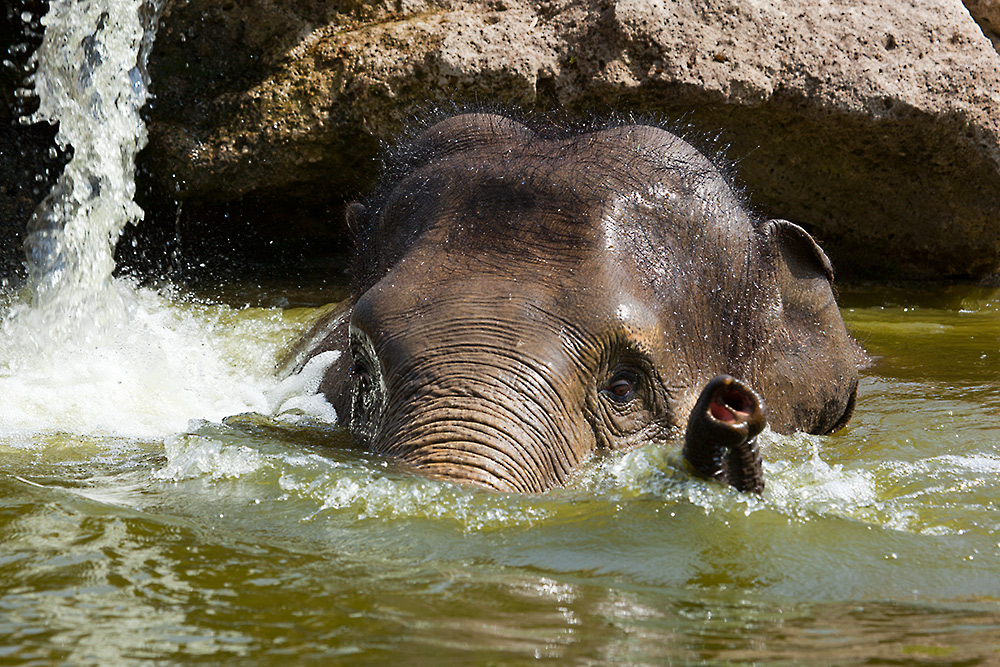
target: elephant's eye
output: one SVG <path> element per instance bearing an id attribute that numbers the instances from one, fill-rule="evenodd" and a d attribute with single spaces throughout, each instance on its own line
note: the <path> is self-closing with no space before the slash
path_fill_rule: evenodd
<path id="1" fill-rule="evenodd" d="M 630 372 L 622 371 L 613 376 L 612 378 L 602 390 L 602 392 L 617 402 L 624 403 L 631 401 L 634 397 L 638 379 L 636 375 Z"/>

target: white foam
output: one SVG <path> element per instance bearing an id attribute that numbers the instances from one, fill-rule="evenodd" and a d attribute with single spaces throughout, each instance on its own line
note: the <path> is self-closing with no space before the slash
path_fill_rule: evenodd
<path id="1" fill-rule="evenodd" d="M 45 35 L 32 60 L 35 69 L 30 80 L 38 99 L 38 110 L 26 121 L 58 123 L 57 144 L 72 149 L 72 158 L 29 223 L 25 243 L 29 282 L 23 294 L 0 293 L 0 436 L 57 432 L 142 439 L 161 437 L 184 429 L 191 418 L 216 419 L 241 411 L 266 411 L 270 405 L 265 394 L 276 382 L 272 374 L 276 317 L 244 318 L 227 309 L 174 304 L 161 295 L 112 278 L 115 243 L 126 225 L 143 217 L 134 200 L 134 156 L 147 141 L 140 111 L 148 95 L 144 61 L 152 44 L 160 2 L 85 3 L 53 0 L 43 20 Z"/>
<path id="2" fill-rule="evenodd" d="M 227 416 L 244 412 L 273 413 L 297 408 L 315 416 L 331 418 L 331 411 L 314 395 L 326 358 L 311 366 L 310 373 L 289 384 L 280 385 L 274 374 L 275 360 L 287 342 L 296 335 L 300 325 L 283 317 L 281 310 L 234 310 L 225 306 L 177 302 L 155 291 L 143 289 L 134 292 L 124 320 L 104 329 L 100 336 L 39 341 L 35 322 L 21 304 L 15 304 L 0 328 L 0 435 L 6 437 L 28 433 L 61 432 L 143 439 L 156 439 L 185 430 L 191 419 L 218 421 Z"/>
<path id="3" fill-rule="evenodd" d="M 944 455 L 928 459 L 928 467 L 937 467 L 938 464 L 946 470 L 994 476 L 1000 473 L 1000 456 L 991 455 L 982 453 L 977 453 L 969 455 Z"/>
<path id="4" fill-rule="evenodd" d="M 324 455 L 300 452 L 295 442 L 283 442 L 281 437 L 247 445 L 246 435 L 235 421 L 222 424 L 201 424 L 194 432 L 168 437 L 165 443 L 166 465 L 153 473 L 154 478 L 181 483 L 191 480 L 201 480 L 220 485 L 230 497 L 236 488 L 250 489 L 251 494 L 277 486 L 281 493 L 279 500 L 292 502 L 305 510 L 300 520 L 320 519 L 326 514 L 343 510 L 355 512 L 358 519 L 427 518 L 455 520 L 466 532 L 515 525 L 530 525 L 549 516 L 551 505 L 537 497 L 517 494 L 498 494 L 468 486 L 433 479 L 414 473 L 394 473 L 388 461 L 359 456 L 341 461 Z"/>
<path id="5" fill-rule="evenodd" d="M 175 481 L 207 475 L 212 479 L 235 478 L 253 473 L 270 464 L 265 456 L 248 446 L 226 446 L 205 437 L 193 435 L 172 436 L 166 440 L 165 447 L 168 463 L 165 467 L 155 472 L 154 478 Z"/>
<path id="6" fill-rule="evenodd" d="M 795 515 L 835 515 L 859 518 L 868 518 L 868 509 L 880 503 L 871 473 L 863 470 L 845 470 L 843 466 L 838 464 L 831 465 L 822 460 L 816 452 L 812 457 L 801 463 L 778 461 L 765 463 L 765 475 L 767 482 L 765 497 L 778 508 Z"/>
<path id="7" fill-rule="evenodd" d="M 286 378 L 266 393 L 268 404 L 268 414 L 280 417 L 291 415 L 303 415 L 330 423 L 336 423 L 337 415 L 333 408 L 318 391 L 328 369 L 340 356 L 340 351 L 327 351 L 316 356 L 309 360 L 300 372 Z"/>

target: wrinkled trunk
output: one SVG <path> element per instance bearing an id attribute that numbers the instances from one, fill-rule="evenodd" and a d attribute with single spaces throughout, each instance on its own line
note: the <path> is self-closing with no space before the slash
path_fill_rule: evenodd
<path id="1" fill-rule="evenodd" d="M 372 444 L 374 448 L 435 476 L 478 484 L 501 491 L 540 492 L 564 482 L 580 462 L 582 452 L 589 451 L 593 446 L 577 424 L 572 424 L 555 405 L 560 399 L 551 388 L 546 392 L 518 390 L 520 385 L 530 384 L 529 380 L 502 373 L 494 366 L 478 369 L 473 364 L 465 363 L 460 367 L 435 365 L 441 374 L 424 381 L 420 389 L 397 387 L 389 390 L 389 410 Z M 393 389 L 408 395 L 406 400 L 394 399 Z"/>
<path id="2" fill-rule="evenodd" d="M 569 349 L 562 319 L 551 316 L 545 309 L 548 292 L 520 294 L 516 282 L 478 279 L 440 289 L 424 274 L 439 263 L 415 257 L 406 262 L 414 268 L 387 277 L 357 302 L 349 324 L 350 350 L 354 365 L 350 422 L 356 440 L 427 473 L 503 491 L 541 492 L 564 483 L 575 469 L 595 448 L 595 435 L 584 414 L 587 370 Z M 380 287 L 397 283 L 415 286 L 405 291 Z"/>
<path id="3" fill-rule="evenodd" d="M 417 400 L 386 421 L 388 427 L 374 445 L 375 449 L 395 457 L 429 474 L 451 480 L 473 483 L 500 491 L 540 492 L 565 481 L 578 463 L 574 449 L 548 412 L 535 405 L 518 401 L 450 396 L 429 401 Z"/>
<path id="4" fill-rule="evenodd" d="M 740 491 L 760 494 L 764 488 L 762 465 L 756 438 L 766 425 L 765 408 L 762 400 L 745 384 L 730 376 L 723 375 L 715 378 L 705 386 L 690 416 L 684 442 L 683 454 L 688 463 L 700 474 L 730 485 Z"/>
<path id="5" fill-rule="evenodd" d="M 355 389 L 355 405 L 351 421 L 356 437 L 367 442 L 370 447 L 435 476 L 472 483 L 503 491 L 540 492 L 566 481 L 576 466 L 594 449 L 594 432 L 583 419 L 577 366 L 569 362 L 559 363 L 556 352 L 542 354 L 543 362 L 519 352 L 520 341 L 530 336 L 499 324 L 439 322 L 411 326 L 406 336 L 369 343 L 364 332 L 356 330 L 355 358 L 368 359 L 360 365 L 379 369 L 369 373 L 364 383 L 370 389 Z M 532 345 L 545 346 L 537 336 Z"/>

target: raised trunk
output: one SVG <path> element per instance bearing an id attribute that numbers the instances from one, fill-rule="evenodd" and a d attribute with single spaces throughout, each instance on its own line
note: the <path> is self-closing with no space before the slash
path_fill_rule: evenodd
<path id="1" fill-rule="evenodd" d="M 756 394 L 742 382 L 730 376 L 723 375 L 715 378 L 705 386 L 690 416 L 686 432 L 683 453 L 689 464 L 700 474 L 730 485 L 741 491 L 761 494 L 764 487 L 763 470 L 756 439 L 766 424 L 764 404 Z"/>

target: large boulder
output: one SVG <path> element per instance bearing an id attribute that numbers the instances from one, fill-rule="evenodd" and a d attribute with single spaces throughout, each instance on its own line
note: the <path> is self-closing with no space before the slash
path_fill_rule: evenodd
<path id="1" fill-rule="evenodd" d="M 960 0 L 921 3 L 813 2 L 806 0 L 510 0 L 365 2 L 361 0 L 168 0 L 150 65 L 157 99 L 150 112 L 151 142 L 142 160 L 157 189 L 185 202 L 186 211 L 240 212 L 261 238 L 334 236 L 341 227 L 337 207 L 372 184 L 377 150 L 422 111 L 440 105 L 484 102 L 585 116 L 593 110 L 681 120 L 703 132 L 718 133 L 752 202 L 762 213 L 803 223 L 823 242 L 841 275 L 883 278 L 983 278 L 1000 273 L 1000 55 Z M 984 27 L 994 14 L 979 13 Z"/>
<path id="2" fill-rule="evenodd" d="M 993 43 L 995 48 L 1000 52 L 1000 0 L 965 0 L 965 4 L 973 17 L 980 26 L 985 34 Z"/>

